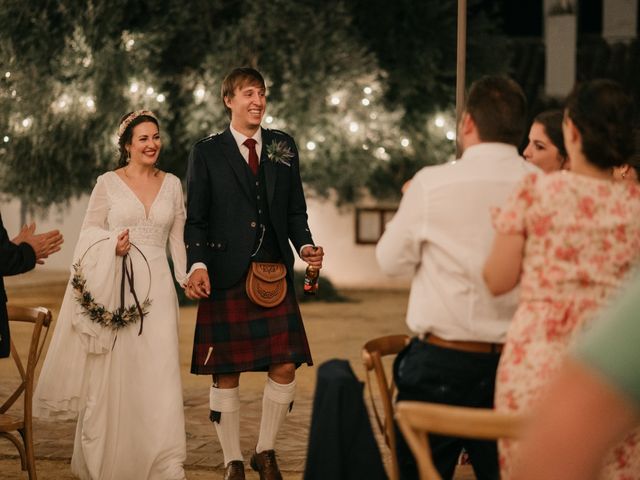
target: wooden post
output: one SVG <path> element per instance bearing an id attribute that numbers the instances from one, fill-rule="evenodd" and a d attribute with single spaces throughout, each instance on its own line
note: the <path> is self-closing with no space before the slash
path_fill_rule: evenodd
<path id="1" fill-rule="evenodd" d="M 459 134 L 458 130 L 464 105 L 465 97 L 466 54 L 467 6 L 467 0 L 458 0 L 457 35 L 457 56 L 456 79 L 456 140 L 457 146 L 456 157 L 460 157 L 461 153 L 459 143 L 457 139 Z"/>

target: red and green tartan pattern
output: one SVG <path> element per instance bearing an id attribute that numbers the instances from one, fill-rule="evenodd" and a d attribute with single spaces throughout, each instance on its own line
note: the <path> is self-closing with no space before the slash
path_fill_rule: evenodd
<path id="1" fill-rule="evenodd" d="M 289 281 L 287 294 L 282 303 L 276 307 L 270 308 L 260 307 L 249 300 L 245 290 L 245 277 L 230 289 L 218 290 L 213 289 L 210 298 L 199 302 L 194 338 L 191 373 L 196 374 L 219 374 L 252 371 L 267 371 L 270 365 L 280 363 L 313 364 L 305 331 L 293 287 Z"/>

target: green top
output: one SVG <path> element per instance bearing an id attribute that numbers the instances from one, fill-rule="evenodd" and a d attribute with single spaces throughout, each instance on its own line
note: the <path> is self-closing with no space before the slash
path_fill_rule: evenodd
<path id="1" fill-rule="evenodd" d="M 601 320 L 595 328 L 586 334 L 573 351 L 574 356 L 580 361 L 602 374 L 611 384 L 633 400 L 636 404 L 640 405 L 640 275 L 632 280 L 619 299 L 609 308 L 600 313 Z"/>

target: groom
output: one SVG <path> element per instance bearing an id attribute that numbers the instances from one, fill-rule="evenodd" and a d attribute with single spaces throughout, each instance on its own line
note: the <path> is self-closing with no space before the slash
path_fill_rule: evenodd
<path id="1" fill-rule="evenodd" d="M 293 403 L 295 388 L 295 369 L 302 363 L 313 364 L 293 287 L 293 271 L 294 257 L 289 245 L 290 240 L 301 258 L 310 265 L 321 268 L 324 253 L 321 247 L 315 247 L 307 222 L 306 204 L 299 172 L 299 158 L 294 140 L 284 132 L 260 128 L 266 105 L 266 88 L 262 74 L 251 68 L 236 68 L 226 76 L 222 85 L 222 99 L 230 119 L 230 126 L 223 132 L 196 142 L 190 154 L 187 177 L 187 214 L 185 237 L 190 275 L 186 291 L 189 298 L 200 299 L 196 324 L 191 373 L 213 375 L 210 397 L 211 419 L 214 423 L 224 455 L 225 479 L 244 479 L 244 467 L 239 438 L 239 379 L 241 371 L 268 371 L 262 402 L 262 415 L 258 440 L 250 464 L 260 475 L 261 480 L 282 479 L 273 449 L 276 435 Z M 261 307 L 251 302 L 245 291 L 245 281 L 251 262 L 283 263 L 286 268 L 287 293 L 283 302 L 272 308 Z"/>

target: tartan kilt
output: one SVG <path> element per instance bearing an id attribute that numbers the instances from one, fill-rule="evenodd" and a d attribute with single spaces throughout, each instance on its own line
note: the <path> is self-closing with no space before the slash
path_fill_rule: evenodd
<path id="1" fill-rule="evenodd" d="M 313 364 L 309 347 L 300 312 L 291 281 L 287 277 L 287 293 L 282 303 L 276 307 L 268 308 L 260 307 L 249 300 L 245 288 L 246 274 L 237 284 L 227 289 L 212 289 L 210 297 L 199 302 L 195 329 L 191 368 L 191 374 L 220 374 L 253 371 L 268 371 L 270 365 L 281 363 L 294 363 L 297 367 L 304 363 Z"/>

